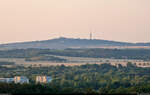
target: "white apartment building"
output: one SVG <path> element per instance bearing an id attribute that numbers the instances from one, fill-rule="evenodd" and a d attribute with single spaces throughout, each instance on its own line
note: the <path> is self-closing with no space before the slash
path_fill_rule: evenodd
<path id="1" fill-rule="evenodd" d="M 14 78 L 0 78 L 0 82 L 10 83 L 14 82 Z"/>

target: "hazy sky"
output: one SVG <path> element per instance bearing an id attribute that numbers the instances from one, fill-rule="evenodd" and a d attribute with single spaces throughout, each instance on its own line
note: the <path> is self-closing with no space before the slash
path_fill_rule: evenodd
<path id="1" fill-rule="evenodd" d="M 93 37 L 97 39 L 113 40 L 117 41 L 136 42 L 150 42 L 150 0 L 0 0 L 0 43 L 17 42 L 24 41 L 39 40 L 43 40 L 50 39 L 61 36 L 67 37 L 80 38 L 89 38 L 89 31 L 92 30 L 93 32 Z"/>

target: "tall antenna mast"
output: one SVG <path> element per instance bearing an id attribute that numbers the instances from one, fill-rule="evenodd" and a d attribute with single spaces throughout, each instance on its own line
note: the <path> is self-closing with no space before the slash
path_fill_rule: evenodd
<path id="1" fill-rule="evenodd" d="M 90 28 L 90 40 L 92 40 L 92 30 Z"/>
<path id="2" fill-rule="evenodd" d="M 92 31 L 90 34 L 90 40 L 92 40 Z"/>

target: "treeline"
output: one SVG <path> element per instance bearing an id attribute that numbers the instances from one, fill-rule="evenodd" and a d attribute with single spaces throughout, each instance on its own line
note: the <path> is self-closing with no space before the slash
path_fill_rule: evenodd
<path id="1" fill-rule="evenodd" d="M 63 93 L 67 94 L 78 93 L 86 94 L 90 93 L 109 94 L 124 94 L 124 93 L 128 94 L 149 93 L 150 93 L 150 68 L 144 68 L 136 67 L 134 64 L 128 63 L 126 68 L 121 65 L 115 66 L 108 64 L 96 65 L 98 64 L 89 65 L 91 64 L 83 65 L 79 66 L 67 67 L 63 65 L 59 66 L 43 67 L 25 67 L 21 66 L 10 68 L 4 68 L 0 67 L 0 77 L 12 77 L 17 75 L 26 76 L 31 80 L 30 83 L 32 84 L 26 84 L 22 85 L 16 84 L 10 84 L 6 85 L 2 83 L 1 85 L 0 83 L 0 93 L 52 93 L 56 94 Z M 38 75 L 43 75 L 52 76 L 53 81 L 49 84 L 35 84 L 35 76 L 37 76 Z"/>
<path id="2" fill-rule="evenodd" d="M 0 65 L 15 65 L 15 63 L 13 62 L 7 62 L 3 61 L 5 62 L 0 62 Z"/>
<path id="3" fill-rule="evenodd" d="M 39 56 L 28 58 L 25 59 L 25 61 L 47 61 L 60 62 L 66 62 L 67 60 L 62 58 L 51 56 L 47 56 L 43 55 L 45 56 Z"/>
<path id="4" fill-rule="evenodd" d="M 51 55 L 68 56 L 73 57 L 83 57 L 100 58 L 108 58 L 125 59 L 134 59 L 149 60 L 150 58 L 150 49 L 100 49 L 96 48 L 98 49 L 68 49 L 62 50 L 46 49 L 20 49 L 12 50 L 0 51 L 0 58 L 29 58 L 39 56 L 48 55 L 46 54 Z"/>
<path id="5" fill-rule="evenodd" d="M 79 57 L 85 57 L 100 58 L 109 58 L 124 59 L 134 59 L 149 60 L 150 58 L 150 49 L 66 49 L 64 50 L 52 50 L 44 52 L 40 52 L 43 54 L 48 54 L 59 55 L 64 56 Z"/>
<path id="6" fill-rule="evenodd" d="M 16 49 L 14 50 L 8 50 L 0 51 L 0 58 L 28 58 L 36 56 L 38 56 L 40 52 L 44 52 L 43 51 L 42 49 Z M 44 49 L 44 51 L 45 51 L 45 50 Z"/>

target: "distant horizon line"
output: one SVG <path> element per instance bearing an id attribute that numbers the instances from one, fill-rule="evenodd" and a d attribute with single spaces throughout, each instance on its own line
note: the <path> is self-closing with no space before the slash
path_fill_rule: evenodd
<path id="1" fill-rule="evenodd" d="M 41 41 L 45 41 L 50 40 L 63 38 L 70 39 L 77 39 L 90 40 L 104 40 L 106 39 L 99 39 L 95 38 L 89 39 L 91 38 L 87 39 L 89 38 L 77 38 L 69 37 L 59 36 L 61 37 L 57 37 L 49 39 L 37 40 L 23 41 L 7 42 L 9 43 L 5 42 L 7 43 L 0 43 L 0 45 L 4 45 L 17 43 L 21 43 L 32 42 Z M 124 43 L 130 43 L 134 44 L 141 43 L 150 43 L 150 42 L 130 42 L 122 41 L 110 40 L 105 40 L 107 41 L 121 42 Z"/>

